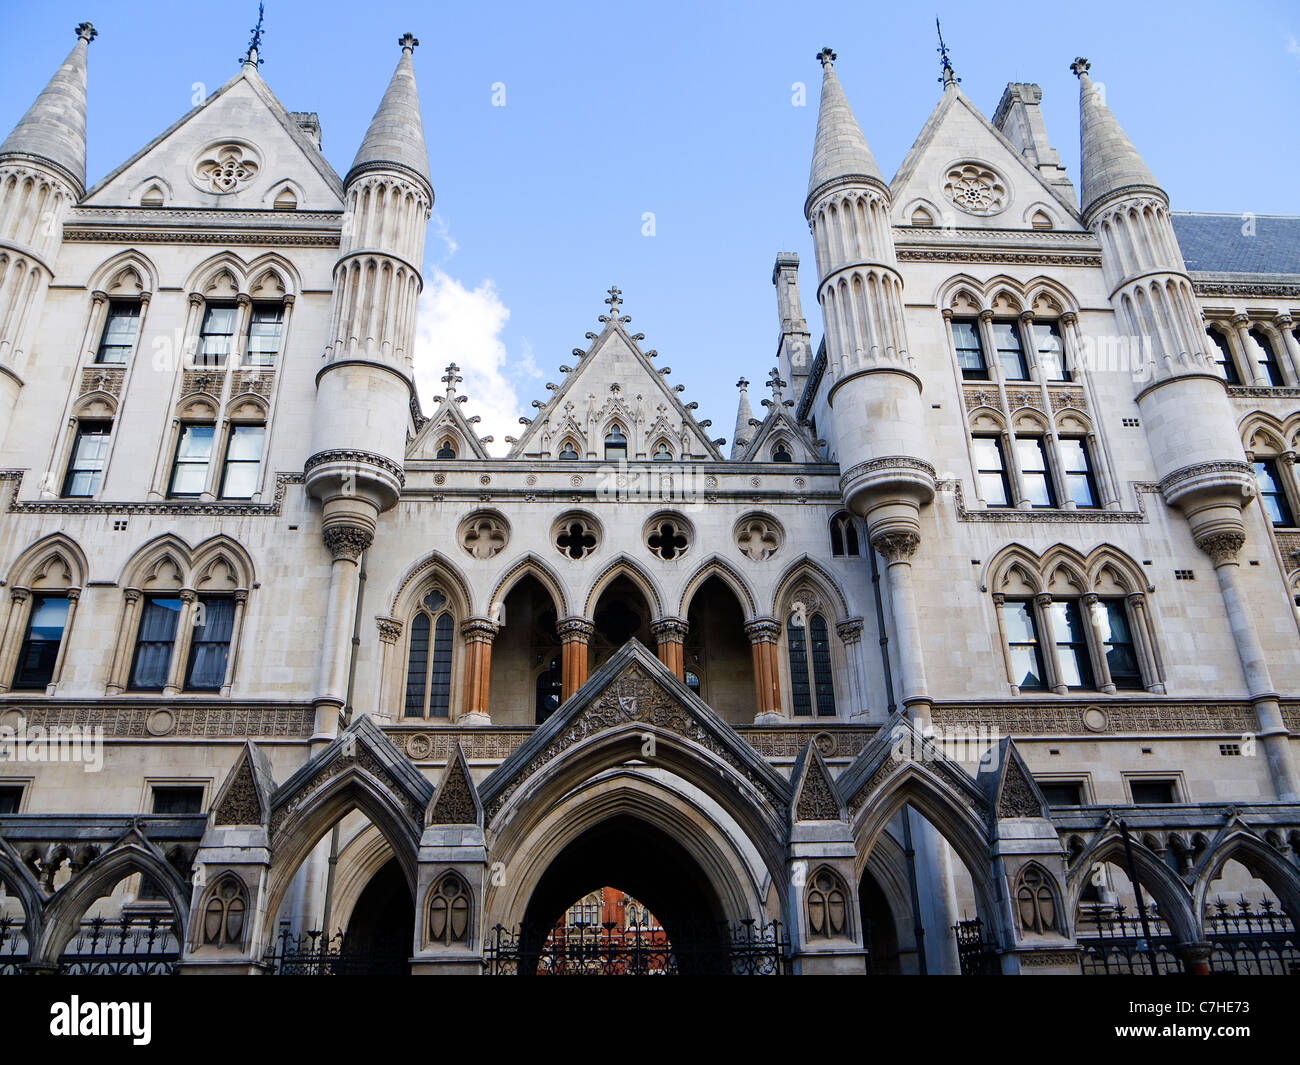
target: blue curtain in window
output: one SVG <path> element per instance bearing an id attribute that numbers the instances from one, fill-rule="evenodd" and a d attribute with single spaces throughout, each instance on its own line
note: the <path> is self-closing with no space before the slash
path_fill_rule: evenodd
<path id="1" fill-rule="evenodd" d="M 202 624 L 194 627 L 191 645 L 189 666 L 185 687 L 192 690 L 219 690 L 224 682 L 233 628 L 235 601 L 228 598 L 200 598 L 199 605 L 202 609 Z"/>
<path id="2" fill-rule="evenodd" d="M 147 600 L 143 609 L 129 687 L 138 690 L 161 690 L 166 684 L 173 644 L 176 634 L 181 603 L 179 598 L 159 598 Z"/>

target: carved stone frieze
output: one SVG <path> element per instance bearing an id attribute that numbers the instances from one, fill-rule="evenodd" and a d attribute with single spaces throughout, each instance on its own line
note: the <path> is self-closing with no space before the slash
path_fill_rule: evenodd
<path id="1" fill-rule="evenodd" d="M 936 727 L 990 729 L 1002 735 L 1025 736 L 1052 734 L 1132 734 L 1200 732 L 1241 735 L 1257 727 L 1252 709 L 1245 703 L 1135 703 L 1115 701 L 1107 703 L 1105 713 L 1097 715 L 1095 706 L 1063 706 L 1047 704 L 1007 705 L 969 705 L 935 704 L 930 715 Z"/>
<path id="2" fill-rule="evenodd" d="M 261 824 L 262 816 L 251 764 L 244 754 L 237 774 L 214 814 L 214 824 L 240 826 Z"/>
<path id="3" fill-rule="evenodd" d="M 823 770 L 820 762 L 815 758 L 809 758 L 808 765 L 796 803 L 796 818 L 801 821 L 814 820 L 838 820 L 840 816 L 840 808 L 832 787 Z"/>
<path id="4" fill-rule="evenodd" d="M 466 775 L 464 768 L 459 758 L 455 758 L 451 762 L 447 777 L 436 800 L 429 817 L 429 823 L 438 825 L 449 824 L 475 824 L 477 820 L 477 813 L 472 791 L 473 785 Z"/>

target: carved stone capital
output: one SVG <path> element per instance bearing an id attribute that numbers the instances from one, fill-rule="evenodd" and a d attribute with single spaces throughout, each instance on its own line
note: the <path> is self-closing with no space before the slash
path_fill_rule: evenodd
<path id="1" fill-rule="evenodd" d="M 991 322 L 993 318 L 993 311 L 990 309 L 984 309 L 979 312 L 978 317 L 982 322 Z"/>
<path id="2" fill-rule="evenodd" d="M 595 635 L 595 626 L 584 618 L 573 617 L 559 620 L 556 627 L 557 634 L 563 643 L 581 642 L 585 644 Z"/>
<path id="3" fill-rule="evenodd" d="M 179 597 L 184 604 L 194 604 L 197 600 L 197 593 L 191 589 L 182 589 L 179 593 Z"/>
<path id="4" fill-rule="evenodd" d="M 1037 605 L 1044 608 L 1048 607 L 1052 601 L 1052 595 L 1049 593 L 1038 593 L 1033 598 L 1033 602 Z"/>
<path id="5" fill-rule="evenodd" d="M 404 627 L 400 620 L 380 615 L 376 620 L 380 641 L 386 644 L 395 644 L 401 637 Z"/>
<path id="6" fill-rule="evenodd" d="M 195 307 L 201 307 L 206 303 L 204 296 L 199 293 L 190 293 L 188 296 L 188 305 Z"/>
<path id="7" fill-rule="evenodd" d="M 1075 312 L 1068 311 L 1061 314 L 1060 321 L 1063 325 L 1068 327 L 1073 326 L 1077 323 L 1078 317 Z"/>
<path id="8" fill-rule="evenodd" d="M 333 525 L 323 530 L 323 540 L 334 561 L 345 559 L 356 561 L 364 551 L 372 545 L 374 536 L 372 531 L 349 525 Z"/>
<path id="9" fill-rule="evenodd" d="M 1239 327 L 1247 325 L 1250 321 L 1249 315 L 1245 313 L 1239 313 L 1233 315 L 1230 320 L 1231 320 L 1232 324 Z"/>
<path id="10" fill-rule="evenodd" d="M 751 643 L 774 643 L 779 640 L 781 629 L 780 623 L 775 618 L 758 618 L 746 624 L 744 630 Z"/>
<path id="11" fill-rule="evenodd" d="M 919 534 L 913 531 L 889 531 L 878 534 L 871 539 L 872 546 L 888 563 L 904 562 L 910 560 L 921 543 Z"/>
<path id="12" fill-rule="evenodd" d="M 853 618 L 836 624 L 836 631 L 843 643 L 849 645 L 859 642 L 864 628 L 864 622 L 862 618 Z"/>
<path id="13" fill-rule="evenodd" d="M 99 290 L 92 291 L 92 301 L 95 306 L 99 306 L 107 302 L 109 297 L 106 292 Z"/>
<path id="14" fill-rule="evenodd" d="M 662 618 L 652 623 L 650 627 L 651 634 L 655 636 L 658 643 L 683 642 L 689 631 L 689 626 L 687 622 L 679 618 Z"/>
<path id="15" fill-rule="evenodd" d="M 68 589 L 65 594 L 66 598 L 71 602 L 78 602 L 82 593 L 82 589 L 75 588 L 73 589 Z"/>
<path id="16" fill-rule="evenodd" d="M 954 317 L 954 311 L 950 308 L 943 308 L 940 315 L 947 321 L 951 321 Z"/>
<path id="17" fill-rule="evenodd" d="M 1274 319 L 1274 324 L 1283 330 L 1288 329 L 1292 326 L 1294 320 L 1291 314 L 1283 313 L 1278 315 Z"/>
<path id="18" fill-rule="evenodd" d="M 137 602 L 141 599 L 142 593 L 139 589 L 127 589 L 125 592 L 125 596 L 126 600 L 129 604 L 133 604 Z"/>
<path id="19" fill-rule="evenodd" d="M 16 602 L 25 602 L 30 596 L 30 590 L 23 587 L 15 587 L 11 589 L 11 597 Z"/>
<path id="20" fill-rule="evenodd" d="M 500 630 L 500 626 L 488 618 L 467 618 L 460 626 L 461 636 L 469 643 L 482 643 L 491 644 Z"/>
<path id="21" fill-rule="evenodd" d="M 1245 533 L 1230 531 L 1212 533 L 1197 540 L 1197 546 L 1209 556 L 1216 567 L 1225 563 L 1235 561 L 1238 553 L 1245 542 Z"/>

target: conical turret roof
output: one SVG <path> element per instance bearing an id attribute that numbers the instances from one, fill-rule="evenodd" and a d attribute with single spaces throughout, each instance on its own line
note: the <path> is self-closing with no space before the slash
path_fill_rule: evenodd
<path id="1" fill-rule="evenodd" d="M 752 439 L 755 429 L 750 423 L 754 417 L 751 405 L 747 394 L 748 381 L 742 377 L 737 384 L 739 391 L 738 409 L 732 441 L 731 457 L 736 458 L 740 456 Z"/>
<path id="2" fill-rule="evenodd" d="M 382 166 L 403 168 L 421 179 L 433 192 L 411 53 L 420 42 L 409 33 L 398 40 L 403 52 L 389 84 L 344 182 L 350 182 L 357 173 Z"/>
<path id="3" fill-rule="evenodd" d="M 0 147 L 0 156 L 20 156 L 43 161 L 63 171 L 74 184 L 78 196 L 84 192 L 86 172 L 86 77 L 88 44 L 98 34 L 90 23 L 82 23 L 76 29 L 78 42 L 34 102 Z"/>
<path id="4" fill-rule="evenodd" d="M 1085 216 L 1095 204 L 1121 189 L 1135 187 L 1164 192 L 1107 105 L 1088 73 L 1090 65 L 1086 59 L 1078 58 L 1071 68 L 1080 79 L 1081 205 Z"/>
<path id="5" fill-rule="evenodd" d="M 836 54 L 826 47 L 818 56 L 823 65 L 823 79 L 817 129 L 808 189 L 808 204 L 826 184 L 847 177 L 864 178 L 885 188 L 885 182 L 854 116 L 833 68 Z"/>

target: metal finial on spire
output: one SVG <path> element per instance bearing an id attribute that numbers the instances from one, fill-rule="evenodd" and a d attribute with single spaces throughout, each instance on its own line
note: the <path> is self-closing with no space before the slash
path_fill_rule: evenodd
<path id="1" fill-rule="evenodd" d="M 407 31 L 398 41 L 399 45 L 405 53 L 410 54 L 420 43 L 418 39 L 411 33 Z"/>
<path id="2" fill-rule="evenodd" d="M 1071 65 L 1070 69 L 1077 77 L 1081 77 L 1090 70 L 1090 63 L 1085 57 L 1077 57 Z"/>
<path id="3" fill-rule="evenodd" d="M 946 87 L 960 83 L 961 79 L 957 77 L 951 63 L 948 49 L 942 35 L 940 20 L 936 16 L 936 28 L 939 44 L 937 50 L 941 57 L 942 65 L 942 71 L 941 76 L 938 80 Z"/>
<path id="4" fill-rule="evenodd" d="M 82 22 L 74 29 L 78 38 L 84 40 L 89 44 L 99 33 L 90 22 Z"/>
<path id="5" fill-rule="evenodd" d="M 831 69 L 833 63 L 837 58 L 836 54 L 828 45 L 818 53 L 816 57 L 822 64 L 825 69 Z"/>
<path id="6" fill-rule="evenodd" d="M 263 31 L 264 11 L 264 5 L 259 2 L 259 11 L 257 23 L 252 29 L 249 43 L 245 54 L 241 58 L 242 63 L 257 66 L 261 64 L 260 50 Z"/>

